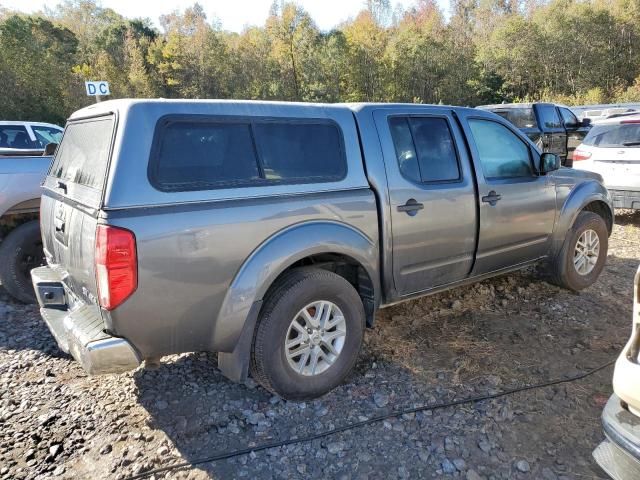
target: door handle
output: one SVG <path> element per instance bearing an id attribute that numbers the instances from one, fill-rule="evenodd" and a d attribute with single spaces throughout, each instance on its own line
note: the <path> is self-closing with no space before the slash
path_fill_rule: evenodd
<path id="1" fill-rule="evenodd" d="M 55 231 L 58 232 L 64 233 L 65 229 L 65 222 L 64 220 L 59 218 L 55 218 L 54 221 L 54 223 Z"/>
<path id="2" fill-rule="evenodd" d="M 482 197 L 482 201 L 488 203 L 492 206 L 495 206 L 497 202 L 501 199 L 501 195 L 492 190 L 493 191 L 490 191 L 488 195 Z"/>
<path id="3" fill-rule="evenodd" d="M 418 211 L 423 209 L 424 207 L 423 203 L 418 203 L 415 199 L 411 198 L 403 205 L 398 206 L 397 209 L 400 212 L 404 212 L 411 216 L 416 215 Z"/>

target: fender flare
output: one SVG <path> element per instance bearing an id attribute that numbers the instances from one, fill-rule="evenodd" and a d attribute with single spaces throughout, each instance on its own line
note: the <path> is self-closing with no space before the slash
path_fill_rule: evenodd
<path id="1" fill-rule="evenodd" d="M 374 286 L 374 302 L 377 307 L 380 297 L 379 256 L 377 243 L 358 230 L 345 224 L 333 221 L 314 221 L 294 225 L 278 232 L 262 243 L 246 260 L 235 276 L 228 289 L 214 324 L 212 339 L 213 350 L 218 352 L 218 365 L 224 375 L 235 381 L 243 381 L 247 376 L 253 335 L 264 297 L 268 290 L 279 275 L 296 262 L 312 255 L 327 253 L 342 254 L 355 260 L 365 269 Z"/>
<path id="2" fill-rule="evenodd" d="M 608 191 L 603 185 L 596 181 L 588 181 L 580 184 L 574 189 L 570 193 L 566 199 L 559 214 L 554 233 L 553 240 L 552 251 L 554 256 L 558 254 L 562 248 L 566 237 L 566 233 L 570 230 L 580 212 L 589 204 L 596 201 L 604 203 L 607 206 L 610 218 L 607 225 L 609 232 L 611 232 L 614 220 L 614 210 L 611 197 Z"/>

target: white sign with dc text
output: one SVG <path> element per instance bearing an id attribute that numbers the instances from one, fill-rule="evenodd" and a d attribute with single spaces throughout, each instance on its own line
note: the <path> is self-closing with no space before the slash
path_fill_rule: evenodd
<path id="1" fill-rule="evenodd" d="M 97 96 L 110 95 L 109 84 L 107 81 L 86 81 L 85 83 L 86 91 L 88 96 Z"/>

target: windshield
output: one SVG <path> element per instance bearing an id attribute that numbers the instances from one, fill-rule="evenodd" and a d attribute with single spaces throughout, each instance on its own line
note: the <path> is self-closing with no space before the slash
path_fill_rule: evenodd
<path id="1" fill-rule="evenodd" d="M 519 107 L 515 108 L 493 110 L 493 112 L 509 121 L 518 128 L 533 128 L 536 126 L 536 122 L 532 107 Z"/>
<path id="2" fill-rule="evenodd" d="M 605 148 L 636 147 L 640 147 L 640 123 L 622 123 L 620 124 L 595 125 L 586 136 L 583 142 L 586 145 Z"/>
<path id="3" fill-rule="evenodd" d="M 52 143 L 60 143 L 62 136 L 62 130 L 51 127 L 45 126 L 40 126 L 32 125 L 31 127 L 34 134 L 36 138 L 36 142 L 40 148 L 44 148 L 47 144 Z"/>

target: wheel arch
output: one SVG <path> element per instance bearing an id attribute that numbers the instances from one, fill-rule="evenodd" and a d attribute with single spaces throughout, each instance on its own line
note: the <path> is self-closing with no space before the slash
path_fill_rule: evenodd
<path id="1" fill-rule="evenodd" d="M 563 203 L 556 226 L 553 242 L 553 252 L 554 256 L 558 254 L 562 248 L 568 232 L 574 224 L 577 217 L 583 211 L 590 211 L 597 214 L 602 217 L 606 224 L 609 235 L 611 234 L 614 221 L 614 211 L 610 195 L 604 186 L 598 182 L 594 181 L 589 181 L 580 184 L 572 190 Z"/>
<path id="2" fill-rule="evenodd" d="M 275 234 L 260 245 L 249 257 L 236 274 L 228 289 L 214 325 L 212 342 L 214 350 L 219 351 L 218 364 L 224 375 L 235 381 L 243 381 L 247 376 L 252 339 L 263 301 L 269 291 L 286 272 L 293 268 L 314 266 L 331 270 L 347 279 L 356 289 L 363 300 L 369 326 L 373 323 L 373 318 L 380 301 L 379 257 L 377 243 L 358 230 L 343 223 L 331 221 L 322 221 L 297 224 Z"/>

